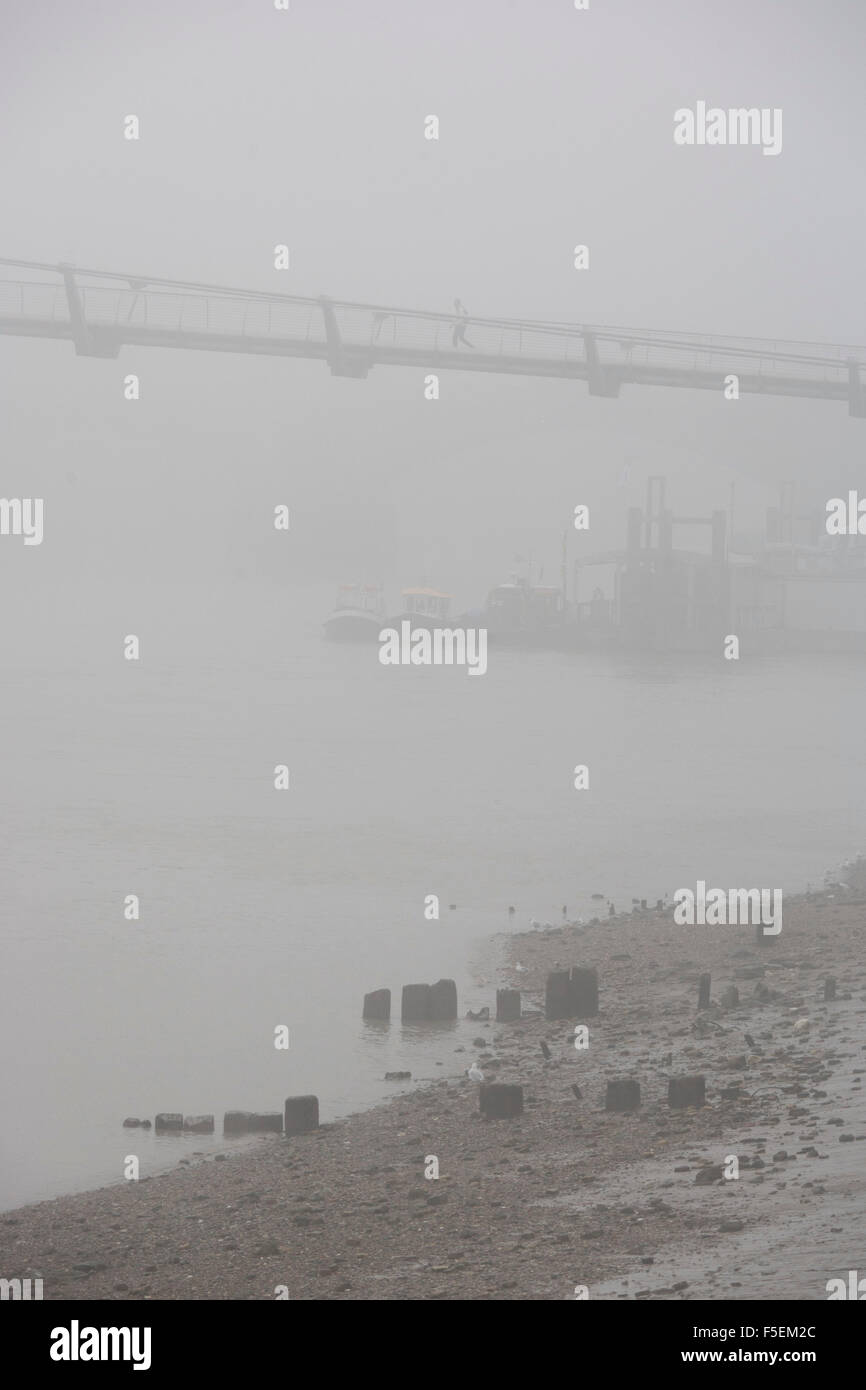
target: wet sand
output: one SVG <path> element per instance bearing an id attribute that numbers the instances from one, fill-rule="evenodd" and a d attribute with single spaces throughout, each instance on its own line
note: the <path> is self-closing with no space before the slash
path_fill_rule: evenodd
<path id="1" fill-rule="evenodd" d="M 668 913 L 632 913 L 583 928 L 571 927 L 496 938 L 479 973 L 524 991 L 524 1008 L 540 1011 L 511 1025 L 465 1021 L 455 1035 L 454 1077 L 405 1085 L 391 1102 L 299 1138 L 264 1138 L 252 1150 L 187 1162 L 168 1174 L 21 1208 L 0 1217 L 0 1273 L 5 1277 L 43 1277 L 45 1299 L 273 1299 L 283 1286 L 291 1299 L 569 1299 L 584 1285 L 590 1298 L 731 1299 L 826 1299 L 826 1281 L 866 1267 L 866 966 L 863 943 L 866 902 L 843 901 L 838 894 L 786 900 L 782 935 L 758 947 L 752 927 L 682 927 Z M 589 1021 L 589 1049 L 574 1048 L 574 1022 L 546 1022 L 541 1011 L 546 973 L 575 964 L 598 967 L 600 1014 Z M 478 1085 L 464 1074 L 475 1057 L 488 1079 L 522 1083 L 526 1112 L 513 1120 L 486 1120 L 478 1114 Z M 669 1075 L 705 1074 L 708 1103 L 700 1109 L 670 1110 L 666 1100 Z M 640 1080 L 643 1106 L 631 1115 L 604 1112 L 605 1082 L 622 1074 Z M 697 1011 L 698 975 L 712 972 L 712 1008 Z M 735 1154 L 740 1177 L 730 1181 L 710 1171 Z M 739 989 L 740 1005 L 722 1009 L 721 992 L 731 983 Z M 823 1002 L 824 976 L 837 978 L 837 999 Z M 489 984 L 475 996 L 494 1010 L 495 989 Z M 438 1158 L 439 1179 L 424 1177 L 430 1156 Z"/>

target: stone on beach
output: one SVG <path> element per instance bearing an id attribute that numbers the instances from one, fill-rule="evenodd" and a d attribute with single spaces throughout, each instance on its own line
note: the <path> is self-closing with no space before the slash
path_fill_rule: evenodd
<path id="1" fill-rule="evenodd" d="M 668 1103 L 671 1108 L 684 1108 L 690 1106 L 703 1106 L 705 1102 L 705 1077 L 701 1075 L 689 1075 L 669 1079 Z"/>
<path id="2" fill-rule="evenodd" d="M 523 1086 L 518 1084 L 484 1083 L 480 1087 L 480 1113 L 490 1118 L 511 1118 L 523 1114 Z"/>
<path id="3" fill-rule="evenodd" d="M 638 1109 L 641 1104 L 641 1092 L 639 1080 L 631 1078 L 616 1078 L 608 1081 L 605 1105 L 605 1110 L 623 1113 Z"/>
<path id="4" fill-rule="evenodd" d="M 390 1021 L 391 993 L 390 989 L 379 989 L 364 995 L 363 1018 L 369 1020 Z"/>
<path id="5" fill-rule="evenodd" d="M 285 1132 L 287 1136 L 311 1132 L 319 1127 L 319 1104 L 318 1099 L 314 1094 L 287 1098 L 285 1102 Z"/>

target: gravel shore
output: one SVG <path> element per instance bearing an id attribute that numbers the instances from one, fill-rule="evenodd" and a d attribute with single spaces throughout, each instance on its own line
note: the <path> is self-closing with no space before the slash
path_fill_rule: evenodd
<path id="1" fill-rule="evenodd" d="M 496 983 L 521 988 L 529 1016 L 514 1024 L 464 1022 L 455 1034 L 455 1077 L 409 1087 L 386 1104 L 297 1138 L 264 1138 L 250 1151 L 184 1164 L 168 1174 L 41 1203 L 0 1215 L 0 1274 L 43 1279 L 45 1299 L 274 1299 L 283 1288 L 290 1299 L 570 1299 L 583 1287 L 591 1298 L 742 1299 L 825 1299 L 827 1281 L 866 1264 L 866 1102 L 866 983 L 862 934 L 866 905 L 825 894 L 786 901 L 783 931 L 759 947 L 753 928 L 675 926 L 670 911 L 627 914 L 598 923 L 496 938 Z M 574 1022 L 545 1022 L 542 993 L 549 969 L 594 965 L 599 973 L 600 1013 L 589 1021 L 589 1048 L 574 1047 Z M 525 1114 L 512 1120 L 485 1120 L 478 1114 L 478 1085 L 465 1075 L 475 1057 L 488 1079 L 523 1084 Z M 706 1076 L 707 1105 L 681 1112 L 667 1107 L 667 1078 L 695 1072 Z M 631 1115 L 604 1111 L 606 1081 L 620 1075 L 640 1081 L 643 1106 Z M 697 1010 L 698 975 L 712 972 L 712 1005 Z M 836 1001 L 823 1002 L 824 976 L 837 978 Z M 729 984 L 739 989 L 739 1005 L 718 1003 Z M 736 1181 L 720 1175 L 732 1156 L 739 1161 Z M 439 1178 L 424 1177 L 430 1156 L 438 1158 Z"/>

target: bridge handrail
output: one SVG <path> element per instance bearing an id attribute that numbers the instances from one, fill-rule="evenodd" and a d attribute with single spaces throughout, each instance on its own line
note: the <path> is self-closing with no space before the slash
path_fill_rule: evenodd
<path id="1" fill-rule="evenodd" d="M 505 333 L 518 334 L 517 353 L 531 355 L 524 345 L 524 337 L 564 339 L 566 357 L 572 340 L 585 346 L 588 335 L 607 349 L 613 344 L 624 354 L 626 363 L 633 352 L 685 352 L 722 359 L 739 358 L 808 367 L 840 369 L 853 362 L 866 368 L 866 347 L 849 345 L 645 329 L 502 317 L 491 318 L 471 316 L 465 322 L 478 332 L 499 334 L 499 354 L 503 354 Z M 0 258 L 0 266 L 58 274 L 72 269 L 82 297 L 91 292 L 144 295 L 146 319 L 148 297 L 160 302 L 181 298 L 181 322 L 184 314 L 184 301 L 202 301 L 209 323 L 212 299 L 245 304 L 244 318 L 253 302 L 268 305 L 268 333 L 272 332 L 272 306 L 282 305 L 302 308 L 308 313 L 308 334 L 313 311 L 322 311 L 325 304 L 338 316 L 360 313 L 394 321 L 393 339 L 396 343 L 396 324 L 432 324 L 438 330 L 452 327 L 458 316 L 453 313 L 311 296 L 288 295 L 277 291 L 250 289 L 149 276 Z M 25 288 L 63 289 L 54 282 L 0 277 L 0 285 L 17 287 L 22 306 Z M 97 279 L 113 283 L 87 286 L 79 281 Z M 118 299 L 116 316 L 122 304 Z"/>

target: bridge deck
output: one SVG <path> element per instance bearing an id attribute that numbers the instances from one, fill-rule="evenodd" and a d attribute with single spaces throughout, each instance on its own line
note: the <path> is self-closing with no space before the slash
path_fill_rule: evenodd
<path id="1" fill-rule="evenodd" d="M 364 377 L 374 366 L 407 366 L 422 370 L 475 371 L 587 381 L 592 394 L 616 396 L 623 385 L 673 386 L 721 391 L 726 375 L 737 375 L 740 392 L 847 401 L 852 414 L 866 414 L 861 374 L 866 372 L 866 348 L 500 319 L 465 318 L 465 340 L 454 339 L 456 315 L 171 282 L 43 266 L 34 269 L 54 271 L 55 279 L 33 278 L 32 263 L 0 262 L 29 270 L 30 278 L 0 279 L 0 334 L 71 341 L 80 354 L 114 357 L 127 345 L 297 357 L 326 361 L 336 375 Z"/>

